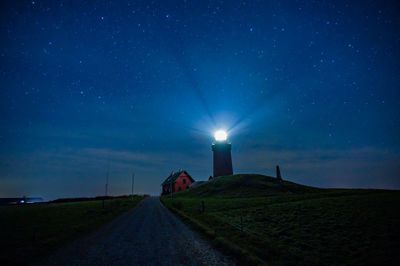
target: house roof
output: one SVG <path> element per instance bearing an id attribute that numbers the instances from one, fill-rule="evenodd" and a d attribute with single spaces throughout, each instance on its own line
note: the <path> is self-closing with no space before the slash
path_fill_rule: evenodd
<path id="1" fill-rule="evenodd" d="M 191 177 L 187 171 L 183 170 L 173 173 L 171 173 L 164 181 L 162 184 L 163 185 L 167 185 L 172 183 L 176 183 L 175 182 L 179 176 L 183 173 L 184 173 L 190 178 L 192 182 L 195 182 L 195 180 Z"/>

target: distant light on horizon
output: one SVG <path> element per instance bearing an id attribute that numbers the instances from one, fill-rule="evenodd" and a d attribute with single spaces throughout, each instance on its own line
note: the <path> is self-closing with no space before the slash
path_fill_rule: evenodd
<path id="1" fill-rule="evenodd" d="M 227 132 L 224 130 L 218 130 L 214 133 L 214 137 L 216 141 L 226 141 L 227 139 Z"/>

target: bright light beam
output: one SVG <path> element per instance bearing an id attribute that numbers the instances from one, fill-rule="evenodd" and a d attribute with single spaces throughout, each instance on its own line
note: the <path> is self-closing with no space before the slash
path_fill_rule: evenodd
<path id="1" fill-rule="evenodd" d="M 227 139 L 227 135 L 226 131 L 222 130 L 218 130 L 214 133 L 214 137 L 216 141 L 226 141 Z"/>

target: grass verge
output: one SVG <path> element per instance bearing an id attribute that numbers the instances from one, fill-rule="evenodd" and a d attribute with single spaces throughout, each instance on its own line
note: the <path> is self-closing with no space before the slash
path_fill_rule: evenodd
<path id="1" fill-rule="evenodd" d="M 182 220 L 192 228 L 200 233 L 208 239 L 212 241 L 211 242 L 217 249 L 226 254 L 234 258 L 236 262 L 240 265 L 265 265 L 266 263 L 258 258 L 249 253 L 244 249 L 235 244 L 224 237 L 218 236 L 216 231 L 214 228 L 210 227 L 198 220 L 186 214 L 174 205 L 173 203 L 166 200 L 166 197 L 161 197 L 161 202 L 169 209 L 174 213 L 178 215 Z"/>
<path id="2" fill-rule="evenodd" d="M 42 258 L 51 252 L 72 240 L 96 229 L 123 213 L 135 207 L 143 198 L 141 195 L 127 198 L 110 199 L 105 201 L 105 208 L 103 209 L 101 200 L 77 202 L 40 204 L 13 206 L 0 206 L 0 265 L 22 265 L 34 262 Z"/>
<path id="3" fill-rule="evenodd" d="M 189 192 L 176 194 L 173 198 L 167 197 L 161 198 L 164 204 L 191 224 L 196 229 L 205 235 L 224 250 L 240 259 L 239 264 L 310 265 L 398 265 L 400 250 L 398 243 L 400 239 L 400 212 L 396 211 L 400 203 L 400 192 L 396 191 L 372 190 L 322 190 L 318 192 L 297 194 L 288 194 L 259 197 L 237 197 L 193 196 Z M 202 206 L 204 201 L 204 211 Z"/>

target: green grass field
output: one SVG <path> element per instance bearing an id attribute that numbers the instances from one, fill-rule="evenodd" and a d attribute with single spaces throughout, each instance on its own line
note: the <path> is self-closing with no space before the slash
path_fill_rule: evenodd
<path id="1" fill-rule="evenodd" d="M 94 230 L 103 224 L 110 221 L 117 216 L 137 205 L 143 198 L 141 195 L 128 198 L 109 199 L 105 201 L 105 208 L 102 209 L 102 200 L 66 203 L 56 203 L 32 205 L 6 206 L 0 206 L 0 265 L 17 265 L 31 263 L 39 259 L 72 240 Z"/>
<path id="2" fill-rule="evenodd" d="M 327 265 L 398 265 L 400 261 L 400 214 L 398 210 L 400 205 L 400 191 L 370 190 L 319 189 L 307 187 L 288 182 L 280 184 L 273 178 L 257 175 L 237 175 L 239 176 L 223 177 L 206 185 L 168 197 L 161 198 L 164 204 L 178 212 L 222 247 L 236 254 L 242 262 L 294 265 Z M 203 213 L 202 200 L 205 204 Z"/>

